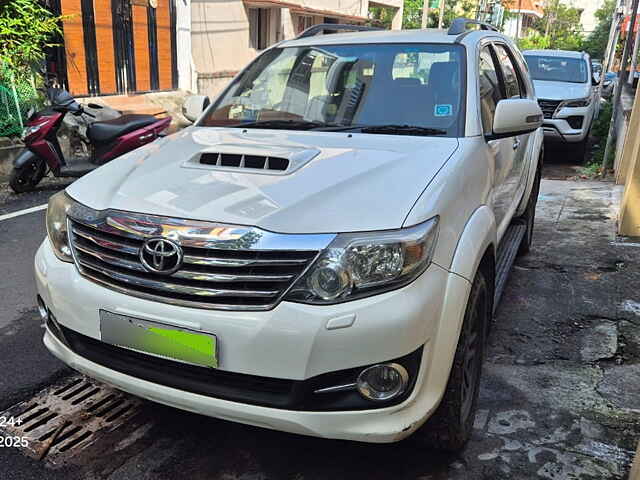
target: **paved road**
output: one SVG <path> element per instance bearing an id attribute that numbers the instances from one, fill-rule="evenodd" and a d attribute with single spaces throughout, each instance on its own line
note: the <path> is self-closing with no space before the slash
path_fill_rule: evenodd
<path id="1" fill-rule="evenodd" d="M 640 428 L 638 387 L 626 385 L 624 378 L 639 378 L 640 320 L 631 308 L 620 308 L 638 292 L 638 255 L 625 247 L 611 247 L 614 200 L 611 185 L 554 181 L 544 181 L 541 198 L 538 233 L 532 255 L 517 261 L 492 332 L 474 437 L 465 451 L 456 456 L 418 450 L 410 442 L 381 446 L 307 438 L 220 421 L 147 403 L 139 416 L 74 458 L 73 463 L 56 468 L 32 459 L 13 448 L 0 448 L 0 479 L 204 479 L 229 480 L 366 478 L 371 479 L 517 479 L 540 478 L 623 479 Z M 42 332 L 35 308 L 31 260 L 45 233 L 44 210 L 0 221 L 0 292 L 0 357 L 5 376 L 0 377 L 0 412 L 74 373 L 48 354 L 41 343 Z M 44 203 L 61 186 L 57 182 L 35 193 L 16 197 L 0 185 L 0 216 Z"/>

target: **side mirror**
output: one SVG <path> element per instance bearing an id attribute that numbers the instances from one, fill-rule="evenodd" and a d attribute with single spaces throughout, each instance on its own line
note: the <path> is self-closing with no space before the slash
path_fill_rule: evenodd
<path id="1" fill-rule="evenodd" d="M 601 77 L 599 73 L 595 72 L 594 71 L 592 78 L 592 85 L 596 86 L 599 85 Z"/>
<path id="2" fill-rule="evenodd" d="M 493 133 L 486 136 L 489 140 L 509 137 L 534 131 L 543 125 L 543 113 L 535 100 L 518 98 L 516 99 L 504 99 L 499 101 L 495 111 L 493 125 Z"/>
<path id="3" fill-rule="evenodd" d="M 210 104 L 210 100 L 208 96 L 200 95 L 194 95 L 187 97 L 183 105 L 183 114 L 186 118 L 192 122 L 195 122 L 209 105 Z"/>

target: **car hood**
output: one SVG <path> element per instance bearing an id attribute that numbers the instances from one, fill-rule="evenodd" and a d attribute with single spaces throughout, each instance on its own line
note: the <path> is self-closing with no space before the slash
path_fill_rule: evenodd
<path id="1" fill-rule="evenodd" d="M 151 214 L 240 225 L 251 225 L 275 232 L 290 233 L 328 233 L 391 229 L 401 227 L 412 206 L 438 171 L 458 147 L 458 139 L 450 138 L 362 134 L 337 132 L 308 132 L 191 127 L 136 150 L 107 164 L 72 184 L 67 191 L 74 199 L 92 208 L 101 210 L 109 208 Z M 280 156 L 293 154 L 304 161 L 292 172 L 257 172 L 240 168 L 222 168 L 198 165 L 201 152 L 232 151 L 241 153 L 245 149 L 248 154 L 277 151 Z"/>
<path id="2" fill-rule="evenodd" d="M 533 80 L 536 97 L 539 99 L 560 100 L 584 98 L 589 96 L 591 92 L 591 86 L 587 83 L 575 83 L 551 81 Z"/>

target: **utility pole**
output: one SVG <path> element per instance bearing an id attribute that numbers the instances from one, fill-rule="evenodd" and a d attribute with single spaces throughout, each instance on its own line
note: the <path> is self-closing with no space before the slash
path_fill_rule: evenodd
<path id="1" fill-rule="evenodd" d="M 516 20 L 516 28 L 515 37 L 516 41 L 519 39 L 520 33 L 522 14 L 521 8 L 522 6 L 522 0 L 518 0 L 518 16 Z"/>
<path id="2" fill-rule="evenodd" d="M 633 52 L 631 56 L 631 65 L 629 71 L 630 72 L 627 79 L 627 83 L 632 86 L 633 85 L 636 68 L 637 63 L 638 47 L 640 36 L 640 28 L 637 28 L 637 31 L 635 33 L 635 37 L 633 49 Z M 637 13 L 633 13 L 634 17 Z M 629 31 L 629 35 L 633 34 Z"/>
<path id="3" fill-rule="evenodd" d="M 429 4 L 430 0 L 423 0 L 422 16 L 421 23 L 421 28 L 424 29 L 428 27 L 429 6 Z"/>
<path id="4" fill-rule="evenodd" d="M 440 3 L 439 8 L 440 8 L 439 15 L 438 28 L 441 29 L 442 29 L 443 25 L 443 21 L 445 5 L 445 1 L 444 0 L 440 0 Z"/>
<path id="5" fill-rule="evenodd" d="M 626 72 L 629 56 L 633 46 L 632 44 L 634 37 L 633 33 L 635 28 L 639 0 L 632 0 L 631 15 L 629 24 L 629 28 L 624 46 L 618 80 L 612 102 L 612 114 L 603 158 L 601 167 L 602 169 L 601 175 L 603 178 L 606 174 L 606 163 L 613 144 L 613 132 L 616 119 L 621 92 L 625 81 L 623 77 Z"/>

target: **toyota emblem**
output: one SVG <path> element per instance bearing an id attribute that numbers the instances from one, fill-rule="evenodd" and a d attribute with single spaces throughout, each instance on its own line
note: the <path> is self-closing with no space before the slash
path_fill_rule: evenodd
<path id="1" fill-rule="evenodd" d="M 183 253 L 181 247 L 173 241 L 159 237 L 147 239 L 143 244 L 139 254 L 140 259 L 146 270 L 150 272 L 167 275 L 174 273 L 181 267 L 183 259 Z"/>

